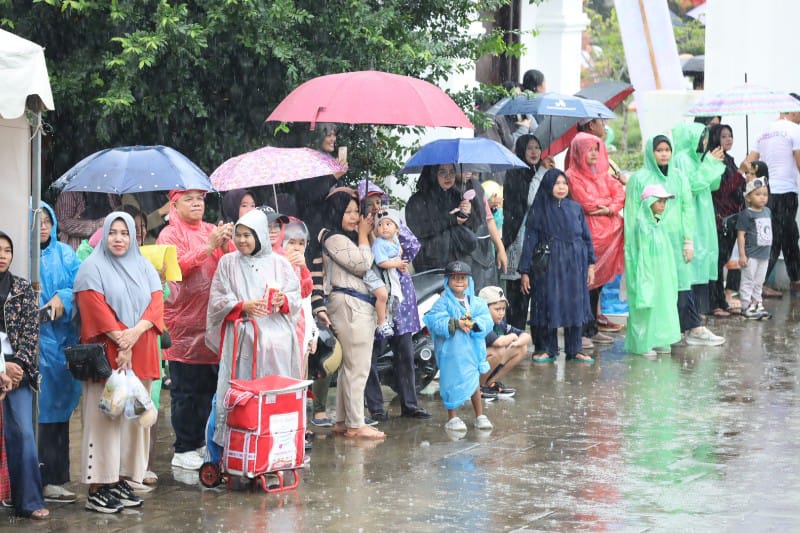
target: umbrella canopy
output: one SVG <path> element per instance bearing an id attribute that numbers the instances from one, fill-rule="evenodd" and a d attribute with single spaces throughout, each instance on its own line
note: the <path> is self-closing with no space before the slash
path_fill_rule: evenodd
<path id="1" fill-rule="evenodd" d="M 121 194 L 154 191 L 185 190 L 214 190 L 208 177 L 201 169 L 185 156 L 171 147 L 159 146 L 135 146 L 106 149 L 87 156 L 53 183 L 51 187 L 69 191 Z"/>
<path id="2" fill-rule="evenodd" d="M 682 66 L 682 70 L 684 75 L 689 75 L 704 74 L 704 55 L 699 55 L 689 58 Z"/>
<path id="3" fill-rule="evenodd" d="M 508 170 L 515 168 L 528 168 L 527 164 L 520 160 L 517 156 L 502 145 L 492 140 L 485 138 L 456 138 L 436 140 L 425 145 L 415 154 L 411 158 L 401 170 L 400 173 L 420 173 L 424 166 L 439 164 L 450 164 L 459 165 L 462 171 L 481 172 L 496 172 Z"/>
<path id="4" fill-rule="evenodd" d="M 600 102 L 590 99 L 556 93 L 545 93 L 531 97 L 522 95 L 502 100 L 493 106 L 487 113 L 497 115 L 529 114 L 534 115 L 570 117 L 577 118 L 615 118 L 616 116 L 610 109 Z"/>
<path id="5" fill-rule="evenodd" d="M 731 88 L 727 90 L 700 98 L 686 113 L 686 115 L 693 116 L 747 115 L 752 114 L 790 112 L 800 112 L 800 102 L 787 93 L 756 85 L 746 83 Z"/>
<path id="6" fill-rule="evenodd" d="M 347 171 L 347 167 L 336 159 L 322 152 L 308 148 L 279 148 L 267 146 L 263 148 L 237 156 L 226 161 L 211 174 L 211 182 L 217 190 L 223 191 L 291 182 Z"/>
<path id="7" fill-rule="evenodd" d="M 377 71 L 359 71 L 317 77 L 302 84 L 289 94 L 268 117 L 266 121 L 309 122 L 313 125 L 318 122 L 327 122 L 357 124 L 439 126 L 474 128 L 455 102 L 444 92 L 433 84 L 416 78 Z"/>
<path id="8" fill-rule="evenodd" d="M 534 133 L 540 141 L 544 156 L 556 154 L 568 148 L 570 143 L 577 133 L 577 126 L 580 119 L 572 117 L 553 117 L 541 122 Z M 614 81 L 601 81 L 577 92 L 575 96 L 592 99 L 603 103 L 608 108 L 613 109 L 620 105 L 634 90 L 633 86 L 629 83 Z"/>

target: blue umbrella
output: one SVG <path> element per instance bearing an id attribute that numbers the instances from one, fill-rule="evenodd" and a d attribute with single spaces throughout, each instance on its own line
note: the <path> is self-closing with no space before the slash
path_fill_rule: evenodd
<path id="1" fill-rule="evenodd" d="M 210 191 L 214 189 L 208 177 L 200 168 L 178 151 L 164 146 L 132 146 L 106 149 L 87 156 L 53 183 L 52 187 L 68 191 L 122 194 L 152 191 L 187 190 L 199 190 Z"/>
<path id="2" fill-rule="evenodd" d="M 514 168 L 527 168 L 528 165 L 501 144 L 486 138 L 456 138 L 436 140 L 425 145 L 410 159 L 400 171 L 402 173 L 419 173 L 424 166 L 433 165 L 449 164 L 460 165 L 461 171 L 480 172 L 496 172 L 508 170 Z"/>
<path id="3" fill-rule="evenodd" d="M 501 100 L 486 112 L 490 115 L 507 115 L 524 114 L 544 116 L 556 116 L 580 118 L 616 118 L 615 114 L 601 102 L 581 97 L 556 93 L 542 93 L 530 97 L 524 94 Z"/>

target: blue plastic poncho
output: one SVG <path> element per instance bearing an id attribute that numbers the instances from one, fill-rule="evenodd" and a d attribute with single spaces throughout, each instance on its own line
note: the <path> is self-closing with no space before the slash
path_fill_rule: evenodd
<path id="1" fill-rule="evenodd" d="M 489 365 L 486 359 L 485 337 L 491 332 L 494 324 L 485 301 L 474 295 L 474 284 L 471 276 L 466 294 L 470 313 L 473 321 L 477 326 L 468 334 L 457 328 L 452 335 L 449 329 L 450 320 L 462 318 L 468 311 L 456 298 L 449 286 L 449 276 L 444 277 L 444 292 L 424 318 L 425 324 L 433 336 L 436 360 L 440 370 L 440 392 L 444 405 L 448 409 L 456 409 L 470 399 L 478 388 L 480 374 L 489 372 Z"/>
<path id="2" fill-rule="evenodd" d="M 57 221 L 53 209 L 42 201 L 43 208 L 47 210 L 52 221 L 49 244 L 41 251 L 40 273 L 41 283 L 40 305 L 43 306 L 57 294 L 64 305 L 64 314 L 60 319 L 42 324 L 40 328 L 40 359 L 39 366 L 42 378 L 39 399 L 39 422 L 44 423 L 67 422 L 78 404 L 82 388 L 81 383 L 73 378 L 66 365 L 64 348 L 78 343 L 78 336 L 71 322 L 73 307 L 73 286 L 76 274 L 80 266 L 80 261 L 70 246 L 57 240 Z"/>

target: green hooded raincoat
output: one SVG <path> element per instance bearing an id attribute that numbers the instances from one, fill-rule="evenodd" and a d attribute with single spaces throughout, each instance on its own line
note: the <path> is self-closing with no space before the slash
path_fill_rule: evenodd
<path id="1" fill-rule="evenodd" d="M 687 177 L 692 192 L 695 216 L 695 230 L 693 238 L 694 248 L 694 257 L 689 266 L 691 277 L 691 284 L 705 284 L 712 280 L 717 280 L 718 242 L 715 213 L 711 193 L 719 188 L 725 168 L 724 163 L 710 156 L 701 159 L 702 154 L 697 152 L 698 144 L 706 128 L 700 123 L 680 123 L 672 129 L 673 143 L 673 155 L 670 165 L 670 170 L 676 170 Z"/>

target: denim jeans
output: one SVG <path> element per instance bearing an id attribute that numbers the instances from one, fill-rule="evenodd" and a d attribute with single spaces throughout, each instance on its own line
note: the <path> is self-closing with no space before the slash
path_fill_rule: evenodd
<path id="1" fill-rule="evenodd" d="M 33 395 L 31 387 L 24 385 L 8 393 L 3 403 L 3 425 L 8 461 L 9 474 L 12 490 L 12 499 L 14 507 L 18 515 L 27 516 L 39 509 L 45 508 L 42 491 L 42 487 L 37 450 L 34 444 L 35 440 L 33 424 Z"/>

